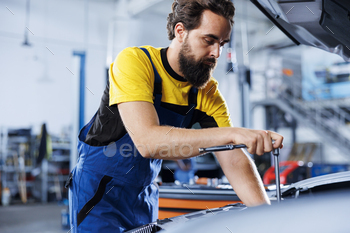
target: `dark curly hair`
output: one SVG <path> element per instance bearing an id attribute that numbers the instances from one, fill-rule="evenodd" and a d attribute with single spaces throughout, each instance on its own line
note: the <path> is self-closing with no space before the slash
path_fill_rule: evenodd
<path id="1" fill-rule="evenodd" d="M 185 29 L 189 31 L 196 28 L 200 25 L 200 21 L 204 10 L 209 10 L 218 15 L 225 17 L 230 23 L 232 27 L 233 23 L 233 17 L 235 13 L 235 8 L 231 0 L 174 0 L 172 7 L 172 12 L 168 15 L 167 20 L 167 28 L 169 41 L 175 38 L 174 27 L 175 29 L 176 24 L 180 22 L 184 24 Z"/>

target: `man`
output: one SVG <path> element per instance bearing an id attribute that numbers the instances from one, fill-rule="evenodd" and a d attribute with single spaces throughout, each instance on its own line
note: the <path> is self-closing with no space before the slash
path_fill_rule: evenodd
<path id="1" fill-rule="evenodd" d="M 156 220 L 158 209 L 158 188 L 152 183 L 160 171 L 162 159 L 185 159 L 199 155 L 198 148 L 229 144 L 245 144 L 249 153 L 260 155 L 282 146 L 282 136 L 273 132 L 232 127 L 225 101 L 218 90 L 218 83 L 211 76 L 222 48 L 229 40 L 233 23 L 234 7 L 230 0 L 178 0 L 173 3 L 172 11 L 169 15 L 167 27 L 171 45 L 167 48 L 154 48 L 150 46 L 127 48 L 120 53 L 110 68 L 110 78 L 98 111 L 91 121 L 81 131 L 79 137 L 79 158 L 77 166 L 73 169 L 70 187 L 70 207 L 73 232 L 122 232 Z M 225 174 L 242 201 L 249 206 L 269 204 L 269 200 L 263 188 L 262 182 L 252 161 L 240 150 L 215 153 Z M 195 122 L 199 122 L 203 129 L 190 129 Z"/>

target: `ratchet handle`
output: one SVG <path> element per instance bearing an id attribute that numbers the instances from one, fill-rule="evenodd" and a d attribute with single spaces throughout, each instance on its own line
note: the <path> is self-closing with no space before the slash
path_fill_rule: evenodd
<path id="1" fill-rule="evenodd" d="M 242 144 L 235 145 L 231 144 L 227 145 L 224 145 L 211 147 L 205 148 L 199 148 L 199 152 L 201 153 L 206 152 L 215 152 L 220 151 L 231 150 L 239 148 L 246 148 L 246 145 Z"/>
<path id="2" fill-rule="evenodd" d="M 277 202 L 279 203 L 281 200 L 281 196 L 280 181 L 280 177 L 279 162 L 279 158 L 278 158 L 280 153 L 280 149 L 278 148 L 274 149 L 273 148 L 272 154 L 274 155 L 275 173 L 276 188 L 276 192 Z"/>

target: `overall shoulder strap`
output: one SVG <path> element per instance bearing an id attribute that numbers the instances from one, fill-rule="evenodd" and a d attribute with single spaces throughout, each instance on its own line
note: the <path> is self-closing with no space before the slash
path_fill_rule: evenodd
<path id="1" fill-rule="evenodd" d="M 143 48 L 140 48 L 141 50 L 145 52 L 145 53 L 149 59 L 151 63 L 153 68 L 155 81 L 154 84 L 154 90 L 153 95 L 155 96 L 156 94 L 160 94 L 161 96 L 162 92 L 162 81 L 153 63 L 150 55 L 147 49 Z"/>
<path id="2" fill-rule="evenodd" d="M 197 105 L 197 101 L 198 89 L 194 87 L 193 86 L 190 90 L 188 102 L 188 105 L 192 107 L 194 106 L 195 108 Z"/>

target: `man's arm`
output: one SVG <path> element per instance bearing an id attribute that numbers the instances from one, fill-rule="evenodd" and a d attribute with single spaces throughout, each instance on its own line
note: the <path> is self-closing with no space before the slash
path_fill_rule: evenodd
<path id="1" fill-rule="evenodd" d="M 221 166 L 221 167 L 233 188 L 236 193 L 240 199 L 245 205 L 250 206 L 255 206 L 263 204 L 270 204 L 269 200 L 263 185 L 262 181 L 255 165 L 251 158 L 244 153 L 240 148 L 235 150 L 216 152 L 215 154 Z"/>
<path id="2" fill-rule="evenodd" d="M 152 103 L 146 102 L 127 102 L 118 104 L 118 108 L 125 127 L 142 156 L 149 158 L 169 159 L 176 160 L 195 156 L 199 154 L 199 148 L 219 145 L 223 145 L 231 143 L 236 144 L 245 144 L 249 153 L 262 155 L 264 152 L 268 152 L 275 148 L 282 147 L 283 136 L 270 131 L 254 130 L 229 127 L 225 128 L 187 129 L 176 128 L 169 126 L 160 126 L 157 113 Z M 241 200 L 248 206 L 253 206 L 270 203 L 254 164 L 241 150 L 235 150 L 231 151 L 224 151 L 216 153 L 218 159 L 224 172 L 235 191 Z M 271 139 L 275 140 L 273 146 Z"/>
<path id="3" fill-rule="evenodd" d="M 127 102 L 118 104 L 118 108 L 125 127 L 142 156 L 147 158 L 166 159 L 180 159 L 192 157 L 199 155 L 199 148 L 204 147 L 208 147 L 227 144 L 231 143 L 236 144 L 245 144 L 249 153 L 261 155 L 266 152 L 271 151 L 273 147 L 277 148 L 282 146 L 283 137 L 280 135 L 271 131 L 253 130 L 242 128 L 237 128 L 229 127 L 225 128 L 191 129 L 185 129 L 168 126 L 160 126 L 157 113 L 152 103 L 146 102 Z M 273 146 L 271 139 L 276 141 Z"/>

